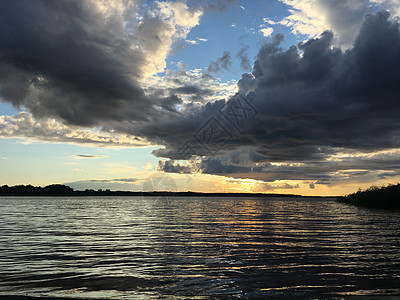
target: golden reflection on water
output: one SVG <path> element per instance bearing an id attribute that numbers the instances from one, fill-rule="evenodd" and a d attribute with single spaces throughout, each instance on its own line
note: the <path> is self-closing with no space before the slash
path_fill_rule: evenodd
<path id="1" fill-rule="evenodd" d="M 275 296 L 290 297 L 340 297 L 344 295 L 398 295 L 400 283 L 400 225 L 398 213 L 364 210 L 340 204 L 328 199 L 284 198 L 174 198 L 104 198 L 5 198 L 0 200 L 0 279 L 0 294 L 60 296 L 76 296 L 89 298 L 108 297 L 117 299 L 138 297 L 153 298 L 179 296 L 189 299 L 219 295 L 250 298 Z"/>

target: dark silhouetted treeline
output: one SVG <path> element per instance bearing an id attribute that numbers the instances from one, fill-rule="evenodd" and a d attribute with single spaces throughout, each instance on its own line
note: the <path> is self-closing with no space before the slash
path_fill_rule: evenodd
<path id="1" fill-rule="evenodd" d="M 367 189 L 368 190 L 361 191 L 342 197 L 338 198 L 337 200 L 342 203 L 352 204 L 358 206 L 374 208 L 383 209 L 400 209 L 400 184 L 395 185 L 390 185 L 382 187 L 378 187 L 374 186 Z"/>
<path id="2" fill-rule="evenodd" d="M 46 195 L 73 195 L 74 193 L 73 189 L 67 186 L 59 184 L 50 185 L 45 187 L 37 187 L 30 185 L 18 185 L 10 187 L 6 185 L 0 186 L 0 195 L 11 196 L 17 195 L 30 196 L 41 195 L 39 196 Z"/>
<path id="3" fill-rule="evenodd" d="M 37 187 L 30 185 L 18 185 L 10 187 L 6 185 L 0 186 L 0 196 L 168 196 L 207 197 L 284 197 L 300 197 L 300 195 L 288 194 L 275 194 L 253 193 L 212 193 L 186 192 L 169 192 L 165 191 L 143 192 L 120 191 L 100 190 L 87 189 L 83 191 L 74 191 L 71 187 L 59 184 L 55 184 L 44 187 Z"/>

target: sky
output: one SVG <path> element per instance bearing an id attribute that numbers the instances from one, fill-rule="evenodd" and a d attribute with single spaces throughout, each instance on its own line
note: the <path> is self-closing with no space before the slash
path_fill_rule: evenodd
<path id="1" fill-rule="evenodd" d="M 0 185 L 31 184 L 41 186 L 58 183 L 69 185 L 75 189 L 158 190 L 210 192 L 254 192 L 311 195 L 343 195 L 374 185 L 400 182 L 400 2 L 395 0 L 241 0 L 155 1 L 133 0 L 60 0 L 56 1 L 32 0 L 0 1 Z"/>

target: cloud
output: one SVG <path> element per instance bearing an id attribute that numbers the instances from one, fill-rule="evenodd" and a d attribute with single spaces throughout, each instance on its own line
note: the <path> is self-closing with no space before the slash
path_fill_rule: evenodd
<path id="1" fill-rule="evenodd" d="M 275 25 L 279 23 L 277 22 L 265 17 L 264 19 L 263 17 L 263 22 L 266 23 L 270 25 Z M 261 24 L 260 26 L 262 26 Z"/>
<path id="2" fill-rule="evenodd" d="M 99 119 L 110 119 L 123 110 L 135 107 L 149 108 L 142 91 L 137 84 L 138 77 L 142 72 L 143 53 L 132 47 L 132 43 L 121 35 L 122 20 L 115 17 L 113 25 L 103 21 L 102 14 L 95 10 L 89 10 L 86 2 L 74 1 L 59 1 L 51 5 L 44 1 L 37 1 L 34 5 L 29 1 L 19 1 L 17 2 L 1 2 L 0 7 L 1 20 L 0 33 L 0 47 L 1 51 L 0 66 L 0 94 L 4 100 L 19 106 L 25 106 L 37 116 L 56 116 L 75 124 L 83 125 L 96 124 Z M 105 34 L 111 31 L 116 31 L 113 35 Z"/>
<path id="3" fill-rule="evenodd" d="M 400 16 L 400 2 L 396 0 L 370 0 L 371 3 L 378 5 L 383 6 L 394 16 Z"/>
<path id="4" fill-rule="evenodd" d="M 400 92 L 395 82 L 398 75 L 396 69 L 400 62 L 399 58 L 395 53 L 400 50 L 400 38 L 398 24 L 388 21 L 389 13 L 383 12 L 367 16 L 353 47 L 346 52 L 332 46 L 333 34 L 329 32 L 323 33 L 320 38 L 312 39 L 299 45 L 299 49 L 293 46 L 284 51 L 280 47 L 283 37 L 279 35 L 275 36 L 273 42 L 265 45 L 260 49 L 253 71 L 257 87 L 252 95 L 254 104 L 258 109 L 258 121 L 254 128 L 263 128 L 257 136 L 253 136 L 253 142 L 266 145 L 270 158 L 277 159 L 303 160 L 319 154 L 318 147 L 345 147 L 363 150 L 374 150 L 399 146 L 399 128 L 396 124 L 397 115 L 392 112 L 400 110 L 396 96 Z M 274 154 L 275 147 L 280 150 Z"/>
<path id="5" fill-rule="evenodd" d="M 103 174 L 121 174 L 125 173 L 130 174 L 135 170 L 135 167 L 133 167 L 127 163 L 125 162 L 123 163 L 110 163 L 104 164 L 102 169 L 101 172 Z"/>
<path id="6" fill-rule="evenodd" d="M 220 81 L 201 69 L 188 70 L 185 64 L 179 61 L 177 70 L 167 69 L 165 76 L 153 76 L 147 81 L 145 90 L 150 94 L 152 94 L 158 97 L 165 97 L 178 96 L 182 101 L 180 111 L 183 112 L 185 106 L 202 105 L 208 102 L 226 98 L 227 96 L 234 95 L 237 90 L 236 83 L 235 81 L 220 82 Z"/>
<path id="7" fill-rule="evenodd" d="M 151 170 L 153 167 L 154 166 L 150 163 L 146 163 L 144 167 L 144 169 L 149 170 Z"/>
<path id="8" fill-rule="evenodd" d="M 93 158 L 104 158 L 109 156 L 95 155 L 75 155 L 74 157 L 77 159 Z"/>
<path id="9" fill-rule="evenodd" d="M 186 39 L 185 42 L 189 44 L 194 45 L 198 44 L 200 42 L 206 42 L 209 40 L 205 38 L 195 38 L 197 39 L 193 40 Z"/>
<path id="10" fill-rule="evenodd" d="M 163 71 L 166 66 L 166 59 L 174 42 L 181 39 L 185 40 L 187 35 L 193 27 L 197 26 L 203 13 L 200 9 L 193 10 L 189 10 L 185 2 L 157 2 L 146 12 L 141 20 L 137 25 L 135 29 L 135 37 L 144 53 L 146 60 L 144 65 L 146 75 L 151 75 Z"/>
<path id="11" fill-rule="evenodd" d="M 262 33 L 264 37 L 270 37 L 273 32 L 273 28 L 269 27 L 267 28 L 263 28 L 258 31 Z"/>
<path id="12" fill-rule="evenodd" d="M 185 40 L 186 43 L 194 45 L 198 43 L 198 41 L 194 40 L 187 40 L 189 39 Z"/>
<path id="13" fill-rule="evenodd" d="M 215 61 L 212 61 L 208 67 L 207 70 L 212 73 L 217 73 L 225 70 L 225 71 L 229 70 L 229 68 L 232 64 L 230 52 L 228 51 L 224 51 L 223 55 Z"/>
<path id="14" fill-rule="evenodd" d="M 260 188 L 264 191 L 281 190 L 286 190 L 297 189 L 301 187 L 297 184 L 295 185 L 291 185 L 287 183 L 286 183 L 279 185 L 274 185 L 267 183 L 262 183 L 261 185 L 260 183 Z"/>
<path id="15" fill-rule="evenodd" d="M 324 152 L 334 147 L 342 147 L 370 151 L 399 146 L 399 131 L 397 120 L 399 106 L 395 96 L 399 93 L 396 81 L 399 58 L 396 54 L 400 48 L 398 24 L 389 21 L 387 12 L 381 12 L 367 17 L 353 48 L 345 52 L 332 46 L 333 35 L 329 32 L 324 33 L 320 38 L 312 39 L 297 47 L 293 46 L 286 50 L 280 48 L 283 37 L 277 34 L 271 43 L 266 44 L 260 49 L 252 76 L 246 75 L 247 82 L 238 82 L 242 89 L 254 90 L 247 98 L 257 108 L 258 114 L 257 118 L 248 122 L 241 134 L 235 134 L 227 147 L 253 144 L 261 147 L 260 152 L 264 154 L 266 159 L 277 161 L 291 160 L 298 161 L 323 157 Z M 186 113 L 196 118 L 175 120 L 171 125 L 181 122 L 179 128 L 189 128 L 186 135 L 182 131 L 174 137 L 175 141 L 184 144 L 184 136 L 188 140 L 212 114 L 216 114 L 226 104 L 217 101 L 206 106 Z"/>
<path id="16" fill-rule="evenodd" d="M 157 167 L 158 170 L 161 171 L 169 173 L 178 173 L 189 174 L 193 172 L 193 170 L 192 166 L 188 165 L 177 164 L 173 161 L 169 160 L 165 161 L 162 161 L 160 160 Z"/>
<path id="17" fill-rule="evenodd" d="M 191 118 L 174 120 L 173 124 L 162 124 L 175 131 L 174 140 L 165 138 L 165 148 L 154 151 L 158 156 L 180 159 L 178 154 L 185 153 L 200 157 L 193 170 L 208 174 L 227 175 L 238 178 L 250 178 L 267 181 L 282 180 L 300 180 L 325 182 L 340 179 L 352 180 L 345 170 L 362 170 L 352 174 L 374 179 L 379 174 L 388 174 L 387 170 L 396 170 L 400 167 L 398 159 L 392 155 L 374 159 L 352 155 L 356 153 L 371 153 L 377 158 L 380 152 L 400 148 L 400 128 L 398 124 L 400 109 L 398 98 L 400 91 L 398 84 L 400 60 L 400 34 L 398 21 L 390 21 L 388 12 L 383 11 L 367 16 L 352 47 L 345 52 L 333 46 L 334 33 L 326 31 L 321 36 L 284 50 L 281 45 L 284 36 L 277 34 L 272 41 L 261 47 L 251 74 L 244 74 L 238 84 L 242 93 L 247 95 L 246 100 L 256 108 L 257 117 L 244 119 L 243 110 L 235 113 L 242 113 L 241 128 L 236 128 L 227 121 L 227 115 L 221 114 L 221 109 L 238 107 L 236 103 L 239 96 L 232 98 L 227 102 L 217 101 L 186 112 Z M 210 142 L 205 140 L 200 143 L 197 135 L 211 131 L 218 132 L 220 140 L 226 138 L 226 143 Z M 339 161 L 333 161 L 339 152 L 346 153 L 347 158 Z M 241 157 L 246 163 L 232 163 L 232 157 Z M 172 163 L 175 169 L 180 172 L 187 167 Z M 171 169 L 171 164 L 163 162 L 165 172 Z M 186 133 L 172 128 L 187 129 Z"/>
<path id="18" fill-rule="evenodd" d="M 249 46 L 247 45 L 242 45 L 242 46 L 237 55 L 237 56 L 240 60 L 240 64 L 242 69 L 246 71 L 250 70 L 251 67 L 250 62 L 248 56 L 248 52 Z"/>
<path id="19" fill-rule="evenodd" d="M 187 173 L 195 170 L 208 174 L 229 174 L 238 178 L 252 178 L 269 182 L 278 179 L 325 183 L 336 178 L 350 178 L 352 173 L 358 176 L 391 176 L 400 168 L 396 159 L 384 157 L 381 162 L 354 156 L 335 164 L 330 163 L 338 153 L 376 153 L 400 147 L 400 130 L 397 119 L 400 114 L 399 96 L 400 36 L 398 23 L 385 11 L 361 17 L 371 9 L 359 1 L 340 1 L 334 4 L 330 1 L 283 1 L 294 9 L 286 21 L 295 32 L 312 36 L 309 40 L 287 49 L 282 48 L 283 35 L 278 34 L 260 48 L 251 73 L 243 74 L 238 83 L 240 95 L 229 97 L 236 89 L 233 81 L 218 85 L 212 75 L 201 70 L 187 70 L 183 63 L 178 64 L 178 71 L 166 70 L 166 76 L 162 78 L 156 73 L 165 69 L 165 59 L 174 43 L 185 40 L 189 31 L 198 24 L 202 13 L 208 9 L 224 10 L 234 2 L 202 1 L 190 8 L 183 2 L 157 2 L 144 9 L 144 14 L 139 17 L 137 5 L 118 2 L 57 1 L 50 4 L 46 1 L 22 1 L 0 1 L 0 95 L 3 100 L 28 110 L 17 115 L 0 117 L 0 136 L 5 137 L 20 137 L 50 141 L 110 145 L 164 145 L 153 154 L 178 161 L 184 155 L 195 159 L 193 163 L 163 162 L 158 167 L 167 172 Z M 220 72 L 229 69 L 232 62 L 228 51 L 211 63 L 207 72 Z M 336 46 L 335 37 L 348 46 L 346 51 Z"/>
<path id="20" fill-rule="evenodd" d="M 110 179 L 92 180 L 87 180 L 87 182 L 114 182 L 131 183 L 135 183 L 141 180 L 137 178 L 118 178 L 116 179 Z"/>
<path id="21" fill-rule="evenodd" d="M 145 10 L 143 17 L 137 18 L 139 6 L 122 1 L 61 1 L 50 5 L 45 1 L 21 1 L 16 2 L 0 2 L 0 97 L 15 106 L 24 108 L 33 114 L 35 118 L 53 118 L 60 119 L 69 124 L 88 127 L 101 125 L 111 126 L 115 122 L 139 123 L 149 121 L 151 118 L 174 113 L 174 103 L 168 104 L 169 98 L 159 98 L 146 94 L 142 87 L 142 82 L 150 75 L 164 70 L 166 58 L 174 42 L 184 39 L 192 27 L 197 25 L 202 14 L 200 10 L 189 10 L 184 2 L 156 2 Z"/>
<path id="22" fill-rule="evenodd" d="M 361 180 L 367 182 L 376 180 L 380 178 L 394 178 L 399 176 L 400 172 L 400 160 L 399 158 L 400 150 L 394 150 L 360 154 L 355 155 L 349 152 L 337 154 L 328 155 L 324 158 L 300 162 L 273 162 L 265 161 L 264 157 L 258 153 L 256 149 L 246 148 L 233 151 L 212 157 L 203 157 L 185 164 L 182 164 L 176 161 L 159 161 L 158 170 L 171 173 L 198 173 L 225 176 L 233 178 L 250 179 L 271 183 L 273 183 L 278 180 L 282 181 L 299 181 L 308 182 L 313 181 L 314 185 L 324 184 L 341 185 L 348 181 Z"/>
<path id="23" fill-rule="evenodd" d="M 210 75 L 197 70 L 189 71 L 179 69 L 162 79 L 153 73 L 164 69 L 166 56 L 174 41 L 185 39 L 190 29 L 198 24 L 202 11 L 194 7 L 188 8 L 184 2 L 157 2 L 146 8 L 140 17 L 138 5 L 128 5 L 123 1 L 112 1 L 94 2 L 61 0 L 51 5 L 39 0 L 33 4 L 23 0 L 19 2 L 5 2 L 0 4 L 1 23 L 0 34 L 0 95 L 3 100 L 28 111 L 17 115 L 2 118 L 1 135 L 5 137 L 19 137 L 38 140 L 108 145 L 133 146 L 149 142 L 145 136 L 149 135 L 155 145 L 163 140 L 164 131 L 150 132 L 156 120 L 180 118 L 186 108 L 181 106 L 187 103 L 189 110 L 206 101 L 221 99 L 236 89 L 235 82 L 219 83 Z M 230 64 L 230 55 L 226 53 L 212 65 L 215 70 L 228 68 Z M 222 6 L 223 2 L 216 1 L 208 4 Z M 165 83 L 161 90 L 156 83 Z M 149 78 L 145 79 L 148 74 L 154 74 Z"/>
<path id="24" fill-rule="evenodd" d="M 239 1 L 235 0 L 195 0 L 197 1 L 193 1 L 193 3 L 194 7 L 200 9 L 204 11 L 216 11 L 223 12 L 235 5 Z"/>
<path id="25" fill-rule="evenodd" d="M 143 179 L 135 178 L 117 178 L 113 179 L 102 179 L 84 180 L 66 183 L 64 184 L 76 190 L 94 189 L 95 190 L 101 189 L 106 190 L 106 189 L 115 190 L 139 190 L 138 188 L 140 183 L 143 182 Z"/>

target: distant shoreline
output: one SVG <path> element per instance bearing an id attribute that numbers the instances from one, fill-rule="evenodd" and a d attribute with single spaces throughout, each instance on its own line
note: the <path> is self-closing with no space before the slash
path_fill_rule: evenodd
<path id="1" fill-rule="evenodd" d="M 279 197 L 298 198 L 340 198 L 337 196 L 307 196 L 292 194 L 273 194 L 251 193 L 195 193 L 179 192 L 175 193 L 156 192 L 116 192 L 112 194 L 82 194 L 80 193 L 64 195 L 62 194 L 21 194 L 16 194 L 8 195 L 0 194 L 0 197 L 83 197 L 81 198 L 97 196 L 102 197 L 112 196 L 121 197 L 133 197 L 135 196 L 152 197 L 202 197 L 206 198 L 211 197 L 228 197 L 241 198 L 245 197 L 260 198 L 275 198 Z"/>
<path id="2" fill-rule="evenodd" d="M 103 196 L 137 196 L 150 197 L 154 196 L 161 197 L 159 196 L 172 197 L 258 197 L 295 197 L 318 198 L 337 198 L 337 196 L 305 196 L 294 194 L 257 193 L 213 193 L 191 192 L 192 191 L 182 192 L 158 191 L 148 192 L 99 190 L 87 189 L 83 191 L 76 191 L 68 186 L 56 184 L 44 187 L 35 187 L 31 185 L 19 185 L 11 187 L 7 186 L 0 186 L 0 196 L 26 196 L 33 197 L 37 196 L 68 197 L 76 196 L 74 197 Z"/>

